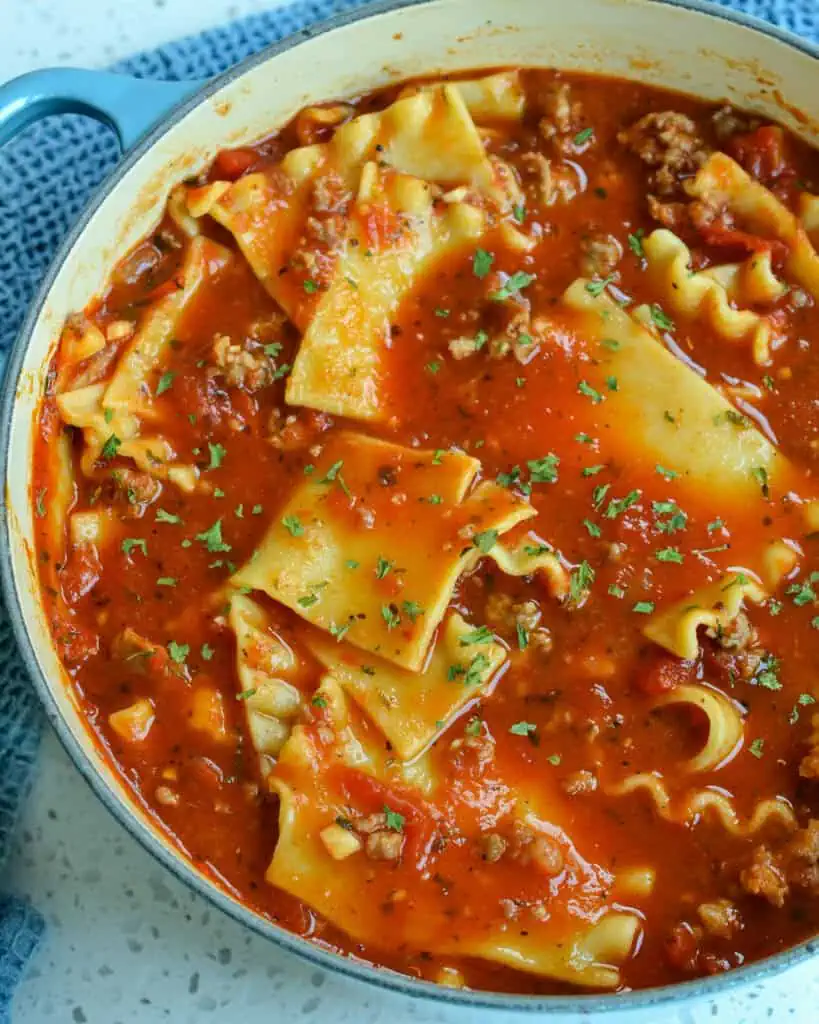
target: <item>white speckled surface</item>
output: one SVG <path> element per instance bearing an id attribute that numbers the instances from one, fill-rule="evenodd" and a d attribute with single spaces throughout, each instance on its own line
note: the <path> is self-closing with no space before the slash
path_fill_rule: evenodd
<path id="1" fill-rule="evenodd" d="M 257 1024 L 293 1019 L 320 1024 L 466 1024 L 471 1014 L 410 1002 L 319 971 L 249 934 L 164 872 L 104 810 L 77 774 L 51 733 L 44 740 L 38 776 L 23 819 L 3 887 L 27 894 L 47 918 L 48 936 L 15 999 L 14 1024 L 41 1024 L 46 1021 L 98 1024 L 195 1024 L 206 1022 Z M 1 0 L 0 9 L 4 29 L 0 37 L 0 81 L 33 68 L 56 64 L 100 67 L 133 52 L 277 4 L 272 0 Z M 819 964 L 808 963 L 765 984 L 675 1011 L 609 1015 L 606 1024 L 649 1021 L 653 1024 L 760 1024 L 765 1021 L 811 1024 L 819 1019 Z M 529 1018 L 487 1014 L 493 1024 L 509 1024 Z M 549 1017 L 556 1024 L 572 1024 L 586 1017 Z"/>

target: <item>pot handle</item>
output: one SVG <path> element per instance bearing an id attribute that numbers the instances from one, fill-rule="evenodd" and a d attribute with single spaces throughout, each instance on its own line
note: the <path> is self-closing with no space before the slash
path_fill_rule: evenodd
<path id="1" fill-rule="evenodd" d="M 124 152 L 130 148 L 171 110 L 203 86 L 201 81 L 166 82 L 132 77 L 111 72 L 66 68 L 54 68 L 29 72 L 0 85 L 0 147 L 28 125 L 42 117 L 63 113 L 78 113 L 88 115 L 113 128 Z"/>

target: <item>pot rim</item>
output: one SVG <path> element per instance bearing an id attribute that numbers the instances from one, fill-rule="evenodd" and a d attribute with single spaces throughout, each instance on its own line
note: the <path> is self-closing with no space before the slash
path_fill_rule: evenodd
<path id="1" fill-rule="evenodd" d="M 327 950 L 267 919 L 231 897 L 217 883 L 200 874 L 172 842 L 164 842 L 141 818 L 132 802 L 118 801 L 102 771 L 89 759 L 60 712 L 51 687 L 39 665 L 18 592 L 12 560 L 12 534 L 6 503 L 12 419 L 24 359 L 37 323 L 60 269 L 104 200 L 165 133 L 220 89 L 261 65 L 304 42 L 344 27 L 402 9 L 423 5 L 436 0 L 379 0 L 320 21 L 268 46 L 205 82 L 196 92 L 157 123 L 121 160 L 95 191 L 57 249 L 9 353 L 0 398 L 0 470 L 4 499 L 0 504 L 0 589 L 21 655 L 39 701 L 62 746 L 87 784 L 121 826 L 173 876 L 240 924 L 314 966 L 390 992 L 456 1007 L 534 1014 L 595 1013 L 656 1008 L 722 994 L 737 987 L 764 980 L 811 957 L 819 951 L 819 935 L 763 959 L 720 974 L 654 988 L 606 994 L 533 995 L 452 989 Z M 641 0 L 646 4 L 654 3 L 716 17 L 778 41 L 819 60 L 819 46 L 763 20 L 705 0 Z"/>

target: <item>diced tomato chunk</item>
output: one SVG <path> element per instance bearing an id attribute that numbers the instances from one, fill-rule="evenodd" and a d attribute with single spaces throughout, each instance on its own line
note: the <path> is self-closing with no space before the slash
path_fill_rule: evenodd
<path id="1" fill-rule="evenodd" d="M 633 678 L 635 688 L 646 695 L 653 696 L 661 694 L 687 682 L 692 678 L 694 671 L 694 662 L 683 660 L 660 650 L 655 650 L 642 659 Z"/>
<path id="2" fill-rule="evenodd" d="M 236 180 L 248 171 L 258 159 L 256 152 L 248 148 L 239 148 L 220 151 L 215 160 L 216 177 L 225 180 Z"/>
<path id="3" fill-rule="evenodd" d="M 769 185 L 787 173 L 793 173 L 786 160 L 784 152 L 785 138 L 780 126 L 766 125 L 746 134 L 736 135 L 729 141 L 727 148 L 731 154 L 745 170 L 763 184 Z"/>
<path id="4" fill-rule="evenodd" d="M 773 263 L 779 265 L 787 258 L 788 252 L 787 246 L 778 240 L 766 238 L 715 222 L 708 225 L 704 225 L 699 229 L 701 238 L 706 244 L 721 248 L 726 248 L 734 251 L 741 257 L 751 254 L 769 252 Z"/>

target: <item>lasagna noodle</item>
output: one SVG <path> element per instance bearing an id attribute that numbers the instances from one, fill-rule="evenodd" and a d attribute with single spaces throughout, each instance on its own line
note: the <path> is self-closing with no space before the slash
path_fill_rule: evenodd
<path id="1" fill-rule="evenodd" d="M 464 706 L 483 694 L 507 658 L 504 648 L 490 637 L 476 641 L 476 630 L 457 613 L 453 613 L 443 622 L 437 642 L 422 672 L 416 674 L 361 652 L 346 643 L 340 643 L 318 632 L 307 641 L 309 648 L 344 689 L 368 715 L 387 738 L 398 757 L 408 760 L 416 756 L 447 728 Z"/>
<path id="2" fill-rule="evenodd" d="M 658 462 L 678 475 L 680 484 L 711 495 L 715 501 L 728 499 L 736 503 L 764 503 L 759 478 L 762 474 L 771 486 L 789 487 L 795 474 L 789 463 L 757 429 L 745 422 L 738 423 L 735 408 L 712 387 L 676 357 L 641 324 L 627 314 L 607 294 L 591 295 L 583 278 L 576 280 L 565 293 L 565 304 L 583 315 L 584 336 L 590 340 L 601 380 L 610 374 L 618 380 L 618 390 L 607 395 L 604 411 L 612 421 L 629 422 L 630 428 L 623 443 L 641 445 L 650 463 Z"/>
<path id="3" fill-rule="evenodd" d="M 287 385 L 287 401 L 354 419 L 383 420 L 388 414 L 385 374 L 390 338 L 391 317 L 406 294 L 427 269 L 431 261 L 478 238 L 485 229 L 485 215 L 475 207 L 463 203 L 445 204 L 440 212 L 434 206 L 431 186 L 417 178 L 379 169 L 375 163 L 365 165 L 358 199 L 352 210 L 347 229 L 330 284 L 321 297 L 305 331 Z"/>
<path id="4" fill-rule="evenodd" d="M 736 808 L 734 799 L 716 787 L 691 788 L 672 798 L 665 780 L 659 772 L 645 772 L 632 775 L 619 782 L 605 787 L 606 794 L 619 797 L 643 793 L 663 820 L 686 827 L 694 826 L 706 820 L 719 824 L 730 834 L 740 837 L 751 836 L 771 826 L 777 826 L 788 831 L 795 829 L 797 824 L 796 816 L 790 803 L 782 797 L 759 798 L 749 816 L 742 816 Z"/>
<path id="5" fill-rule="evenodd" d="M 472 119 L 479 124 L 501 121 L 515 122 L 522 120 L 525 112 L 526 100 L 519 70 L 509 70 L 474 79 L 463 79 L 451 83 L 461 96 Z M 401 91 L 401 98 L 413 95 L 437 86 L 410 84 Z"/>
<path id="6" fill-rule="evenodd" d="M 694 660 L 699 654 L 699 642 L 698 631 L 702 628 L 718 631 L 726 629 L 736 619 L 746 600 L 759 604 L 765 600 L 766 594 L 756 582 L 740 574 L 732 574 L 703 587 L 691 594 L 651 615 L 642 632 L 646 637 L 676 656 L 686 660 Z"/>
<path id="7" fill-rule="evenodd" d="M 293 652 L 273 630 L 263 609 L 248 597 L 239 593 L 231 593 L 228 621 L 236 639 L 236 672 L 239 695 L 245 710 L 248 733 L 258 757 L 262 773 L 266 774 L 290 734 L 294 722 L 302 712 L 303 700 L 300 691 L 291 681 L 296 673 L 297 665 Z"/>
<path id="8" fill-rule="evenodd" d="M 335 782 L 339 768 L 350 766 L 389 786 L 390 775 L 385 756 L 358 728 L 338 684 L 327 678 L 320 689 L 325 718 L 335 741 L 326 748 L 314 727 L 296 726 L 270 778 L 280 798 L 279 839 L 266 875 L 267 881 L 306 903 L 357 941 L 378 943 L 383 921 L 373 914 L 373 904 L 380 900 L 380 883 L 372 880 L 372 863 L 355 840 L 333 857 L 321 837 L 323 831 L 349 812 L 343 788 Z M 602 880 L 578 857 L 567 837 L 558 830 L 549 830 L 563 842 L 570 868 L 564 875 L 565 892 L 544 886 L 551 913 L 544 922 L 532 920 L 524 932 L 508 923 L 499 908 L 493 907 L 484 920 L 470 920 L 468 928 L 459 927 L 440 910 L 394 904 L 390 919 L 407 947 L 441 955 L 468 956 L 509 965 L 533 974 L 591 988 L 614 988 L 620 981 L 618 965 L 630 955 L 639 927 L 637 916 L 607 905 Z M 413 842 L 411 831 L 427 829 L 431 821 L 404 819 L 406 848 Z M 421 799 L 422 813 L 434 813 L 434 806 Z M 381 883 L 391 888 L 395 883 L 382 874 Z M 361 893 L 368 888 L 371 898 L 362 902 Z"/>
<path id="9" fill-rule="evenodd" d="M 762 315 L 747 309 L 737 309 L 731 304 L 724 280 L 731 286 L 735 296 L 743 277 L 738 267 L 735 272 L 723 270 L 722 278 L 713 272 L 692 272 L 691 267 L 691 253 L 681 239 L 666 229 L 659 229 L 652 232 L 643 242 L 649 278 L 662 295 L 664 304 L 677 316 L 699 319 L 712 328 L 718 336 L 730 342 L 750 341 L 754 361 L 759 365 L 767 365 L 771 358 L 772 327 L 769 321 Z M 751 284 L 764 291 L 771 283 L 765 276 L 765 267 L 760 260 Z M 767 272 L 771 274 L 769 254 L 767 260 Z"/>
<path id="10" fill-rule="evenodd" d="M 230 258 L 229 251 L 202 236 L 191 241 L 186 259 L 180 273 L 180 287 L 174 292 L 156 301 L 148 310 L 138 330 L 122 352 L 109 381 L 92 384 L 57 396 L 57 405 L 64 423 L 83 429 L 85 446 L 81 462 L 83 472 L 88 476 L 94 475 L 107 440 L 114 437 L 119 441 L 115 454 L 121 458 L 132 459 L 141 470 L 161 479 L 167 479 L 184 490 L 191 491 L 196 486 L 197 472 L 194 466 L 176 464 L 176 451 L 160 433 L 143 436 L 143 426 L 153 427 L 161 419 L 162 411 L 155 398 L 155 389 L 170 344 L 175 338 L 180 321 L 195 301 L 203 286 L 224 268 Z"/>
<path id="11" fill-rule="evenodd" d="M 688 706 L 697 714 L 706 716 L 707 722 L 706 738 L 700 750 L 695 754 L 678 765 L 678 770 L 691 773 L 715 771 L 732 756 L 742 741 L 744 730 L 741 708 L 717 689 L 697 684 L 684 684 L 664 693 L 654 701 L 653 706 L 655 710 L 671 706 Z"/>
<path id="12" fill-rule="evenodd" d="M 718 209 L 728 209 L 742 226 L 765 237 L 783 242 L 789 248 L 785 265 L 786 272 L 811 294 L 814 299 L 819 299 L 819 258 L 801 221 L 777 199 L 775 195 L 743 170 L 739 164 L 723 153 L 715 151 L 686 186 L 690 195 Z"/>
<path id="13" fill-rule="evenodd" d="M 329 441 L 315 470 L 291 495 L 250 560 L 234 576 L 233 584 L 262 590 L 310 622 L 393 663 L 416 672 L 421 669 L 436 627 L 442 618 L 459 575 L 472 566 L 502 533 L 535 514 L 530 504 L 492 482 L 484 482 L 464 499 L 480 463 L 458 452 L 433 452 L 408 448 L 353 433 L 341 433 Z"/>

